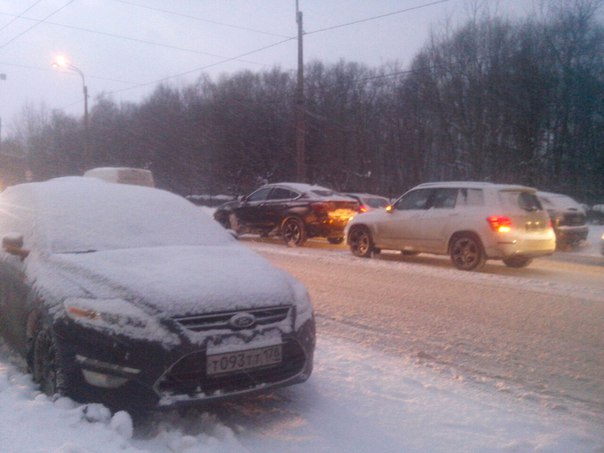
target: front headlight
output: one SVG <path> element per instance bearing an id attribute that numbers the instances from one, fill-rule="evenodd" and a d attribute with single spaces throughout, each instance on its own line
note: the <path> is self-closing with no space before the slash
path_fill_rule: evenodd
<path id="1" fill-rule="evenodd" d="M 107 331 L 112 334 L 118 334 L 137 339 L 143 339 L 173 344 L 177 344 L 180 342 L 177 336 L 166 331 L 157 318 L 147 313 L 132 303 L 122 299 L 106 299 L 68 298 L 63 303 L 67 316 L 78 324 L 99 330 Z"/>

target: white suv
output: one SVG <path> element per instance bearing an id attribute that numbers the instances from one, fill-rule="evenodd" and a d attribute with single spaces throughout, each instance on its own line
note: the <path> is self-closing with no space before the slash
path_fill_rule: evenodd
<path id="1" fill-rule="evenodd" d="M 384 210 L 377 210 L 355 216 L 349 223 L 346 230 L 346 238 L 353 254 L 362 257 L 368 257 L 382 249 L 400 250 L 404 254 L 412 255 L 424 252 L 444 255 L 448 254 L 456 267 L 463 270 L 479 269 L 487 259 L 501 259 L 507 266 L 518 268 L 527 266 L 535 257 L 553 254 L 556 247 L 556 238 L 548 216 L 536 195 L 536 190 L 525 186 L 496 184 L 479 182 L 439 182 L 422 184 L 403 194 L 395 203 Z"/>

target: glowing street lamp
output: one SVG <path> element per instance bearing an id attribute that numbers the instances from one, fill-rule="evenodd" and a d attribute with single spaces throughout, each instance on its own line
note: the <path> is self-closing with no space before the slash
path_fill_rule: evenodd
<path id="1" fill-rule="evenodd" d="M 53 62 L 52 67 L 62 70 L 67 70 L 75 72 L 79 74 L 82 80 L 84 100 L 84 131 L 85 135 L 84 140 L 84 152 L 85 164 L 90 164 L 91 162 L 89 150 L 89 126 L 88 103 L 88 91 L 85 80 L 85 77 L 82 71 L 77 67 L 71 63 L 63 56 L 57 56 Z"/>

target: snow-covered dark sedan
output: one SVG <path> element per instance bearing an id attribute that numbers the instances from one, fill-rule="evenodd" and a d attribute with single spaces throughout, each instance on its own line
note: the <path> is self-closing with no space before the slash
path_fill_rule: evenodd
<path id="1" fill-rule="evenodd" d="M 82 402 L 101 402 L 112 408 L 146 409 L 196 403 L 306 381 L 312 370 L 315 333 L 313 310 L 305 287 L 288 274 L 277 269 L 238 242 L 205 213 L 182 197 L 157 189 L 112 183 L 86 177 L 71 177 L 10 187 L 0 194 L 0 332 L 9 344 L 26 358 L 34 378 L 47 394 L 63 394 Z"/>

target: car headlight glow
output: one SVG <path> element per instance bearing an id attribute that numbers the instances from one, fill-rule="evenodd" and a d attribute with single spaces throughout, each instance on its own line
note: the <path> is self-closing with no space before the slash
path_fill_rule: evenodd
<path id="1" fill-rule="evenodd" d="M 122 299 L 106 299 L 68 298 L 63 303 L 67 316 L 80 325 L 91 328 L 125 336 L 136 339 L 141 339 L 160 342 L 167 346 L 175 345 L 180 343 L 178 336 L 167 331 L 162 325 L 157 317 L 147 313 L 142 309 L 134 304 Z"/>
<path id="2" fill-rule="evenodd" d="M 77 322 L 96 326 L 100 327 L 105 326 L 117 326 L 125 328 L 146 328 L 149 316 L 139 308 L 126 301 L 119 299 L 79 299 L 69 299 L 64 302 L 66 312 L 70 318 Z"/>

